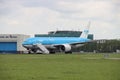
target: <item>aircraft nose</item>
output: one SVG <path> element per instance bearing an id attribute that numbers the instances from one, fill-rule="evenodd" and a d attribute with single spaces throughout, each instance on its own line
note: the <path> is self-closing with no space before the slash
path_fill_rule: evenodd
<path id="1" fill-rule="evenodd" d="M 23 45 L 27 45 L 28 43 L 28 41 L 25 41 L 21 44 Z"/>

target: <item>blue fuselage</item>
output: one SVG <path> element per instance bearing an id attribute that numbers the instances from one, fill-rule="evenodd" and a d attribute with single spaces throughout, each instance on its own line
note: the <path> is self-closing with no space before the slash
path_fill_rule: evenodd
<path id="1" fill-rule="evenodd" d="M 56 45 L 65 44 L 78 43 L 82 43 L 90 41 L 90 39 L 83 38 L 69 37 L 35 37 L 33 38 L 29 38 L 23 42 L 23 45 L 32 45 L 36 44 L 49 45 L 55 45 L 58 44 Z"/>

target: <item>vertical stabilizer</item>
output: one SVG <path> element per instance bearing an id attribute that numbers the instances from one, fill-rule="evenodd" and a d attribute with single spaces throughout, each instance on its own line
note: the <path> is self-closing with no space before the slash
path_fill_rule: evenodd
<path id="1" fill-rule="evenodd" d="M 82 33 L 80 37 L 81 38 L 87 38 L 88 36 L 90 24 L 90 22 L 89 22 L 85 29 Z"/>

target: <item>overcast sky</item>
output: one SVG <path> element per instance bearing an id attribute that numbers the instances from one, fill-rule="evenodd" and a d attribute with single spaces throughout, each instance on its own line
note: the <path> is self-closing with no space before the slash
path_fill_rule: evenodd
<path id="1" fill-rule="evenodd" d="M 46 33 L 50 31 L 59 30 L 83 30 L 86 25 L 87 25 L 89 21 L 91 21 L 90 32 L 92 34 L 94 34 L 96 40 L 97 39 L 120 39 L 120 1 L 118 0 L 0 0 L 0 34 L 24 34 L 31 35 L 38 34 L 42 34 Z"/>

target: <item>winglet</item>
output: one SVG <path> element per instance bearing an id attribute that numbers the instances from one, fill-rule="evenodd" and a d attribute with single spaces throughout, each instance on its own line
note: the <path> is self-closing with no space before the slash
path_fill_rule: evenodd
<path id="1" fill-rule="evenodd" d="M 86 27 L 86 28 L 82 33 L 80 37 L 81 38 L 87 38 L 88 36 L 90 24 L 90 20 L 88 24 Z"/>

